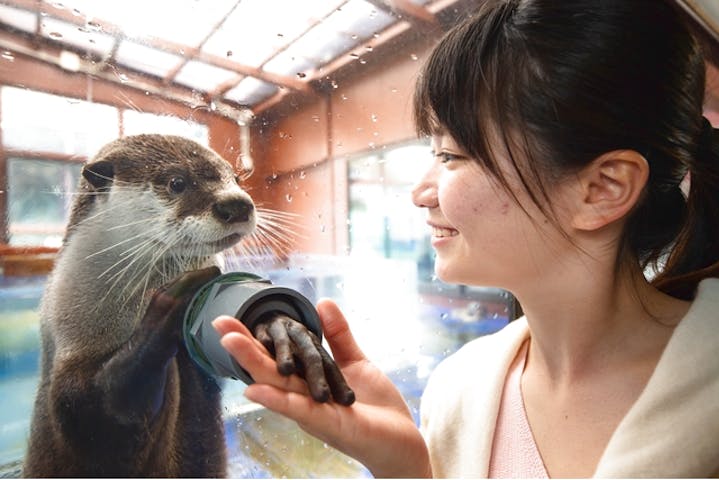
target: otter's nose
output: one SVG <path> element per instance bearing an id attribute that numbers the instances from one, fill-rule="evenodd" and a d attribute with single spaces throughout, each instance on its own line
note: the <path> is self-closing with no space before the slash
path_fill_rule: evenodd
<path id="1" fill-rule="evenodd" d="M 247 222 L 254 209 L 254 205 L 250 201 L 243 199 L 232 199 L 218 202 L 213 205 L 213 213 L 217 219 L 225 223 L 234 223 Z"/>

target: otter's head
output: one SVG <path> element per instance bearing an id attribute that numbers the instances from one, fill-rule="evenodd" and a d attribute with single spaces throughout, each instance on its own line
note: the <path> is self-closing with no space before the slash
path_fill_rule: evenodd
<path id="1" fill-rule="evenodd" d="M 209 256 L 231 246 L 253 231 L 256 223 L 255 208 L 252 199 L 238 184 L 238 179 L 230 165 L 214 152 L 190 140 L 181 137 L 162 135 L 138 135 L 121 138 L 106 145 L 83 169 L 79 189 L 80 193 L 73 208 L 65 241 L 66 245 L 76 233 L 102 239 L 102 243 L 108 243 L 107 254 L 124 255 L 132 251 L 146 253 L 153 263 L 162 258 L 169 257 L 187 259 Z M 103 247 L 93 239 L 94 248 Z M 101 234 L 93 230 L 102 230 Z"/>

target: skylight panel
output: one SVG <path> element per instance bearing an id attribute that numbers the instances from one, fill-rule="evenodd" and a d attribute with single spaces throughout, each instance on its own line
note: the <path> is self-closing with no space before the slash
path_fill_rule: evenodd
<path id="1" fill-rule="evenodd" d="M 374 34 L 380 32 L 397 20 L 393 16 L 370 3 L 364 0 L 349 0 L 347 3 L 327 18 L 326 22 L 333 30 L 349 34 L 352 38 L 365 39 L 370 37 Z"/>
<path id="2" fill-rule="evenodd" d="M 136 70 L 160 77 L 164 77 L 176 68 L 183 59 L 176 55 L 130 41 L 122 41 L 116 53 L 115 58 L 119 63 Z"/>
<path id="3" fill-rule="evenodd" d="M 245 77 L 237 86 L 225 93 L 225 98 L 241 104 L 250 106 L 258 103 L 266 99 L 275 94 L 279 90 L 275 86 L 252 77 Z"/>
<path id="4" fill-rule="evenodd" d="M 114 45 L 114 38 L 92 30 L 92 29 L 78 26 L 51 18 L 44 18 L 41 22 L 41 34 L 45 37 L 62 43 L 71 45 L 83 50 L 95 53 L 101 55 L 105 55 L 109 53 Z"/>
<path id="5" fill-rule="evenodd" d="M 204 91 L 209 91 L 213 90 L 221 84 L 238 77 L 238 73 L 197 61 L 190 61 L 183 67 L 177 75 L 174 80 L 179 83 L 183 84 L 192 88 Z"/>
<path id="6" fill-rule="evenodd" d="M 133 38 L 153 37 L 195 47 L 210 34 L 210 30 L 225 17 L 237 0 L 215 0 L 203 2 L 199 0 L 134 0 L 112 1 L 84 0 L 62 0 L 61 4 L 66 8 L 74 10 L 88 17 L 88 20 L 97 19 L 116 25 L 127 36 Z"/>
<path id="7" fill-rule="evenodd" d="M 6 24 L 23 31 L 32 33 L 36 31 L 37 25 L 37 18 L 35 14 L 4 5 L 0 5 L 0 21 Z"/>

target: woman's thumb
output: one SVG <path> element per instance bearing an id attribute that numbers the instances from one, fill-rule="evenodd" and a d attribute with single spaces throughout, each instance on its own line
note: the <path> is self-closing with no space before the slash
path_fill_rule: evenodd
<path id="1" fill-rule="evenodd" d="M 348 324 L 344 316 L 337 305 L 332 300 L 326 299 L 320 299 L 317 305 L 317 309 L 322 325 L 324 335 L 330 347 L 335 361 L 341 368 L 351 363 L 359 361 L 365 360 L 365 356 L 355 341 Z"/>

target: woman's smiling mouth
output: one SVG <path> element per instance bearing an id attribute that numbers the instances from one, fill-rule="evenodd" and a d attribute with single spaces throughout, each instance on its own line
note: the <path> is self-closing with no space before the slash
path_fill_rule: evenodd
<path id="1" fill-rule="evenodd" d="M 454 229 L 444 227 L 432 226 L 431 225 L 432 232 L 432 236 L 437 238 L 452 237 L 458 235 L 458 231 Z"/>

